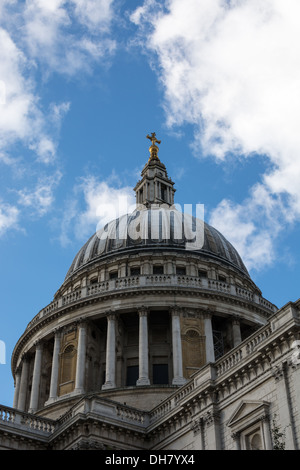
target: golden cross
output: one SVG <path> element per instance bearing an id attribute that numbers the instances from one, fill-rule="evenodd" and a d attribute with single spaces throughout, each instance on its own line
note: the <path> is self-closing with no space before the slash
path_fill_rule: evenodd
<path id="1" fill-rule="evenodd" d="M 161 141 L 156 139 L 156 133 L 154 132 L 150 134 L 152 135 L 151 136 L 147 135 L 146 137 L 150 140 L 151 140 L 153 147 L 155 144 L 156 143 L 160 144 L 161 142 Z"/>

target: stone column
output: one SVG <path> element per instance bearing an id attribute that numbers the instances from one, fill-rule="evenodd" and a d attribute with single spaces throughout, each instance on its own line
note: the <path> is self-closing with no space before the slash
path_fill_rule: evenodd
<path id="1" fill-rule="evenodd" d="M 294 429 L 293 412 L 291 408 L 292 398 L 290 392 L 290 387 L 287 380 L 287 362 L 282 362 L 273 368 L 272 373 L 275 379 L 277 401 L 279 405 L 278 410 L 277 424 L 280 428 L 280 431 L 286 430 L 285 438 L 286 440 L 286 450 L 293 450 L 297 449 L 297 442 Z"/>
<path id="2" fill-rule="evenodd" d="M 182 353 L 181 335 L 180 320 L 180 315 L 178 309 L 174 309 L 171 311 L 172 319 L 172 339 L 173 361 L 173 378 L 172 385 L 183 385 L 186 381 L 183 376 Z"/>
<path id="3" fill-rule="evenodd" d="M 207 412 L 205 416 L 206 432 L 207 450 L 221 450 L 221 439 L 220 420 L 220 416 L 218 410 L 217 412 L 214 408 Z"/>
<path id="4" fill-rule="evenodd" d="M 42 361 L 42 352 L 43 346 L 41 342 L 36 343 L 36 350 L 35 355 L 33 375 L 31 394 L 30 401 L 29 411 L 30 413 L 34 413 L 38 408 L 39 394 L 41 375 Z"/>
<path id="5" fill-rule="evenodd" d="M 77 350 L 77 354 L 76 373 L 75 388 L 74 393 L 84 393 L 85 381 L 85 377 L 86 355 L 87 327 L 85 322 L 80 322 L 79 325 L 78 346 Z"/>
<path id="6" fill-rule="evenodd" d="M 231 436 L 235 443 L 235 450 L 241 450 L 240 436 L 240 432 L 235 432 L 237 433 L 232 433 Z"/>
<path id="7" fill-rule="evenodd" d="M 271 450 L 273 449 L 271 437 L 271 432 L 269 420 L 269 416 L 263 416 L 262 419 L 263 434 L 264 436 L 265 450 Z"/>
<path id="8" fill-rule="evenodd" d="M 21 372 L 20 367 L 18 367 L 15 374 L 15 387 L 13 404 L 13 408 L 17 408 L 18 407 L 18 403 L 20 388 Z"/>
<path id="9" fill-rule="evenodd" d="M 106 358 L 106 379 L 105 383 L 102 387 L 102 389 L 108 389 L 116 387 L 115 381 L 116 359 L 116 324 L 115 326 L 116 320 L 115 315 L 116 314 L 112 313 L 107 315 L 107 335 Z"/>
<path id="10" fill-rule="evenodd" d="M 210 314 L 205 314 L 204 319 L 204 325 L 206 341 L 206 361 L 207 363 L 211 362 L 215 362 L 214 344 L 213 339 L 212 323 Z"/>
<path id="11" fill-rule="evenodd" d="M 26 399 L 27 395 L 28 383 L 29 363 L 29 358 L 25 355 L 22 360 L 22 368 L 20 384 L 20 388 L 18 400 L 18 404 L 17 408 L 21 411 L 25 411 Z"/>
<path id="12" fill-rule="evenodd" d="M 241 336 L 240 321 L 237 319 L 233 319 L 232 324 L 232 329 L 233 343 L 233 347 L 234 347 L 238 346 L 241 342 L 242 341 Z"/>
<path id="13" fill-rule="evenodd" d="M 148 313 L 146 309 L 141 309 L 139 312 L 139 378 L 136 383 L 136 385 L 150 385 L 149 374 L 148 348 Z"/>
<path id="14" fill-rule="evenodd" d="M 51 378 L 50 387 L 49 400 L 53 401 L 53 400 L 57 398 L 58 379 L 59 365 L 59 357 L 61 341 L 61 331 L 56 329 L 55 333 L 54 346 L 53 350 L 52 363 Z"/>

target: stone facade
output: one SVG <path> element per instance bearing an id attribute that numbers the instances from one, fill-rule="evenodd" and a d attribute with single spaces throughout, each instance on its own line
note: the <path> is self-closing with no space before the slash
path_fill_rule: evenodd
<path id="1" fill-rule="evenodd" d="M 142 180 L 136 185 L 137 205 L 146 204 L 126 220 L 127 230 L 138 221 L 140 235 L 151 229 L 150 212 L 155 205 L 156 228 L 162 229 L 172 219 L 172 241 L 161 238 L 144 241 L 142 236 L 131 243 L 127 238 L 104 239 L 101 231 L 90 239 L 75 257 L 64 282 L 52 301 L 31 320 L 15 347 L 12 357 L 12 370 L 15 382 L 14 408 L 0 407 L 0 449 L 33 449 L 194 450 L 273 449 L 277 447 L 276 428 L 283 433 L 280 444 L 287 449 L 300 449 L 300 371 L 299 346 L 300 301 L 288 304 L 280 309 L 262 297 L 261 292 L 251 279 L 238 254 L 225 238 L 211 227 L 204 225 L 203 249 L 197 250 L 187 249 L 184 240 L 175 240 L 173 234 L 180 229 L 180 216 L 173 212 L 174 186 L 156 152 L 150 146 L 150 158 L 142 173 Z M 118 221 L 113 228 L 120 227 L 124 222 Z"/>
<path id="2" fill-rule="evenodd" d="M 158 392 L 153 386 L 143 388 L 136 395 L 133 386 L 123 390 L 96 392 L 74 397 L 72 403 L 67 396 L 68 410 L 63 412 L 63 403 L 58 401 L 52 419 L 42 416 L 51 414 L 46 407 L 36 415 L 5 407 L 0 407 L 0 449 L 73 449 L 152 450 L 201 450 L 274 449 L 277 443 L 275 433 L 276 426 L 284 435 L 281 440 L 286 450 L 299 450 L 300 434 L 300 356 L 299 351 L 300 301 L 288 304 L 271 316 L 265 325 L 215 362 L 204 365 L 181 387 L 167 391 L 164 399 L 151 409 L 144 409 L 149 396 Z M 122 402 L 126 397 L 127 405 Z"/>

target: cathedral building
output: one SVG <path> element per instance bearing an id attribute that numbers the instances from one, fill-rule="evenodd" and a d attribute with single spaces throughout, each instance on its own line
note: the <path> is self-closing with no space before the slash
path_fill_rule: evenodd
<path id="1" fill-rule="evenodd" d="M 0 406 L 0 449 L 37 450 L 60 450 L 79 449 L 175 451 L 220 450 L 300 450 L 300 300 L 278 308 L 263 296 L 259 288 L 252 280 L 238 252 L 220 232 L 200 219 L 177 210 L 174 204 L 175 185 L 158 155 L 159 143 L 154 133 L 147 136 L 151 141 L 149 158 L 134 189 L 136 194 L 136 208 L 133 213 L 119 217 L 97 231 L 77 253 L 61 286 L 50 303 L 33 317 L 14 348 L 11 363 L 15 386 L 13 407 Z"/>

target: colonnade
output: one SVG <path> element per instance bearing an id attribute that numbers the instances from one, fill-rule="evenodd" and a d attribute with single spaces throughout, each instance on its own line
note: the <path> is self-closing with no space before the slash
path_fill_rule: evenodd
<path id="1" fill-rule="evenodd" d="M 139 375 L 136 385 L 141 386 L 150 385 L 149 369 L 148 322 L 149 310 L 141 307 L 138 311 L 139 319 Z M 116 388 L 116 326 L 117 314 L 111 311 L 107 316 L 106 368 L 105 375 L 105 382 L 102 387 L 103 390 Z M 173 372 L 172 385 L 183 385 L 186 381 L 183 375 L 182 346 L 181 341 L 180 310 L 176 308 L 170 310 L 171 317 Z M 74 394 L 81 394 L 85 392 L 85 376 L 87 341 L 87 322 L 83 320 L 78 322 L 78 337 L 76 371 L 75 380 Z M 25 412 L 28 387 L 29 373 L 29 358 L 25 353 L 20 366 L 16 372 L 15 393 L 13 407 Z M 28 411 L 33 413 L 39 408 L 39 392 L 41 379 L 42 367 L 43 341 L 35 343 L 35 352 L 32 383 Z M 46 403 L 51 403 L 57 399 L 58 391 L 59 370 L 62 330 L 54 329 L 54 345 L 53 350 L 49 397 Z M 204 329 L 206 340 L 206 362 L 215 362 L 211 315 L 204 315 Z M 238 320 L 233 320 L 232 328 L 234 345 L 235 347 L 241 340 L 240 328 Z"/>

